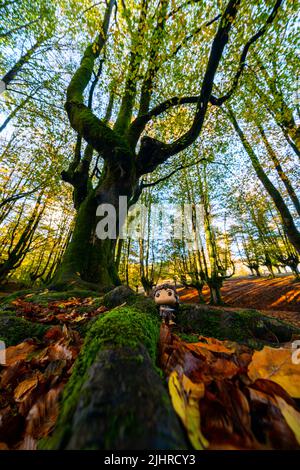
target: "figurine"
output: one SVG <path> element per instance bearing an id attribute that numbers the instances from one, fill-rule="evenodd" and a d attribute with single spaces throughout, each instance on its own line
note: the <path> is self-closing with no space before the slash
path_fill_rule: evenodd
<path id="1" fill-rule="evenodd" d="M 175 315 L 178 310 L 179 302 L 179 298 L 176 291 L 176 288 L 172 285 L 166 283 L 159 285 L 155 288 L 153 292 L 154 300 L 156 304 L 159 308 L 159 312 L 162 319 L 164 323 L 169 324 L 171 320 L 175 319 Z"/>

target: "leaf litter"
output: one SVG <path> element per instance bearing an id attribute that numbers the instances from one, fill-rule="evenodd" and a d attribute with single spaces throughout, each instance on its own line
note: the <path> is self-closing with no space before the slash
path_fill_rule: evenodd
<path id="1" fill-rule="evenodd" d="M 192 447 L 196 449 L 221 450 L 256 450 L 279 449 L 300 449 L 300 366 L 292 363 L 293 348 L 290 342 L 279 348 L 264 347 L 261 351 L 255 351 L 247 346 L 232 342 L 199 336 L 199 341 L 195 343 L 187 343 L 174 334 L 168 326 L 162 324 L 160 334 L 160 366 L 167 377 L 169 391 L 173 406 L 185 429 Z"/>
<path id="2" fill-rule="evenodd" d="M 161 324 L 159 351 L 159 365 L 167 377 L 169 392 L 174 409 L 182 423 L 193 448 L 213 450 L 300 449 L 300 369 L 291 360 L 293 350 L 290 343 L 280 348 L 265 347 L 260 351 L 255 351 L 247 346 L 230 341 L 221 341 L 214 338 L 199 336 L 196 343 L 187 343 L 172 333 L 173 329 Z M 82 339 L 74 327 L 80 322 L 87 322 L 93 317 L 107 311 L 106 307 L 91 308 L 92 299 L 73 299 L 48 303 L 47 307 L 20 299 L 13 301 L 18 315 L 31 321 L 52 324 L 41 341 L 28 339 L 17 345 L 6 348 L 6 364 L 0 367 L 0 450 L 36 450 L 39 440 L 50 435 L 54 428 L 59 412 L 59 397 L 72 372 L 73 365 L 83 343 Z M 77 307 L 90 306 L 87 312 L 76 312 Z"/>

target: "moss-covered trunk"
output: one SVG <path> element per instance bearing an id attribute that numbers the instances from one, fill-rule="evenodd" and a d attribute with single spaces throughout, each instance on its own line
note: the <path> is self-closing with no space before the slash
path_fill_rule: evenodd
<path id="1" fill-rule="evenodd" d="M 216 281 L 215 284 L 212 280 L 210 283 L 209 281 L 210 297 L 210 304 L 215 305 L 221 305 L 223 302 L 221 292 L 221 288 L 220 284 Z"/>
<path id="2" fill-rule="evenodd" d="M 74 232 L 52 283 L 54 286 L 63 288 L 85 282 L 96 284 L 101 289 L 107 289 L 120 284 L 117 271 L 117 267 L 115 263 L 115 252 L 116 242 L 119 232 L 119 212 L 120 196 L 125 196 L 130 199 L 135 185 L 134 168 L 130 168 L 125 171 L 121 168 L 111 165 L 104 168 L 104 175 L 98 187 L 90 190 L 85 198 L 78 208 L 76 218 Z M 102 219 L 107 217 L 107 213 L 103 211 L 101 216 L 97 216 L 97 208 L 102 204 L 109 205 L 116 216 L 113 221 L 114 231 L 104 239 L 99 238 L 99 233 L 97 230 L 97 226 Z M 126 214 L 127 208 L 125 204 L 122 204 L 122 209 Z M 108 231 L 106 225 L 103 230 Z"/>
<path id="3" fill-rule="evenodd" d="M 131 305 L 117 308 L 96 320 L 88 333 L 81 353 L 76 362 L 72 376 L 63 394 L 60 415 L 53 436 L 48 440 L 41 443 L 41 447 L 48 449 L 162 449 L 186 449 L 185 437 L 171 404 L 166 387 L 156 366 L 156 358 L 160 327 L 159 319 L 153 301 L 145 300 L 131 300 Z"/>
<path id="4" fill-rule="evenodd" d="M 96 231 L 97 222 L 96 211 L 97 204 L 93 194 L 90 194 L 82 204 L 79 209 L 76 218 L 74 231 L 70 242 L 63 257 L 62 262 L 54 278 L 53 283 L 55 286 L 64 288 L 80 281 L 84 281 L 96 284 L 104 288 L 118 284 L 117 275 L 114 263 L 114 256 L 115 240 L 101 240 L 97 238 Z"/>

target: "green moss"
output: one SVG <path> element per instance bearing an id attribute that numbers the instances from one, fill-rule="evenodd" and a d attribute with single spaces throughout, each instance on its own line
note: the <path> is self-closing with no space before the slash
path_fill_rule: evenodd
<path id="1" fill-rule="evenodd" d="M 87 332 L 84 344 L 80 354 L 76 361 L 73 373 L 63 393 L 60 416 L 57 424 L 56 431 L 51 439 L 40 444 L 40 447 L 53 449 L 62 444 L 69 434 L 73 414 L 76 408 L 80 391 L 87 378 L 87 374 L 90 367 L 93 363 L 99 351 L 108 348 L 120 348 L 127 347 L 138 350 L 141 344 L 145 346 L 154 364 L 156 360 L 157 347 L 160 325 L 158 316 L 152 302 L 143 302 L 144 308 L 142 310 L 135 305 L 130 305 L 116 308 L 96 320 Z M 139 352 L 135 359 L 140 362 L 143 359 Z"/>
<path id="2" fill-rule="evenodd" d="M 179 337 L 184 341 L 190 343 L 198 342 L 199 340 L 199 336 L 197 335 L 189 334 L 191 335 L 184 333 L 179 333 Z"/>
<path id="3" fill-rule="evenodd" d="M 251 309 L 239 310 L 235 311 L 223 309 L 218 309 L 206 306 L 181 305 L 177 318 L 177 323 L 178 333 L 184 339 L 183 335 L 188 335 L 187 338 L 194 334 L 212 337 L 222 340 L 229 340 L 247 344 L 252 347 L 261 348 L 268 343 L 276 344 L 276 337 L 281 342 L 290 341 L 292 334 L 299 334 L 300 330 L 285 322 L 265 316 L 258 311 Z"/>
<path id="4" fill-rule="evenodd" d="M 93 298 L 93 303 L 78 308 L 85 312 L 91 311 L 97 308 L 101 305 L 103 305 L 103 297 L 99 297 L 99 293 L 89 290 L 75 289 L 71 291 L 59 292 L 53 291 L 46 289 L 35 291 L 31 290 L 21 291 L 15 293 L 11 295 L 7 296 L 0 301 L 0 313 L 9 309 L 16 309 L 16 307 L 11 303 L 18 298 L 21 297 L 23 301 L 29 302 L 43 306 L 48 306 L 49 302 L 63 301 L 71 299 L 76 297 L 81 299 L 91 297 Z"/>
<path id="5" fill-rule="evenodd" d="M 21 342 L 27 338 L 32 338 L 41 339 L 49 327 L 44 325 L 39 324 L 30 322 L 23 319 L 11 315 L 7 316 L 2 314 L 0 317 L 0 340 L 5 342 L 6 346 L 10 346 L 15 345 Z"/>
<path id="6" fill-rule="evenodd" d="M 15 293 L 5 296 L 1 297 L 0 302 L 1 309 L 4 306 L 11 304 L 11 302 L 20 297 L 24 296 L 28 294 L 34 294 L 34 289 L 30 288 L 32 289 L 28 289 L 14 292 Z"/>

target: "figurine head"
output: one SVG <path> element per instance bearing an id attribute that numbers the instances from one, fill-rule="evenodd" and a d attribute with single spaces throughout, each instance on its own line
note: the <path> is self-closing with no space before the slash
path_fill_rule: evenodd
<path id="1" fill-rule="evenodd" d="M 159 285 L 154 289 L 153 294 L 154 300 L 157 305 L 175 305 L 177 304 L 179 300 L 178 296 L 176 292 L 176 288 L 172 285 L 168 284 L 163 284 Z"/>

